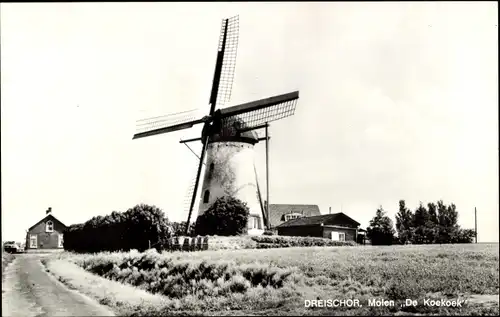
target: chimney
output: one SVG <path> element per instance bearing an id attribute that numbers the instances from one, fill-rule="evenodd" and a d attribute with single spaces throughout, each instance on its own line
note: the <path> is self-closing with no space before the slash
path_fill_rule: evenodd
<path id="1" fill-rule="evenodd" d="M 329 214 L 331 214 L 331 207 L 329 207 Z"/>
<path id="2" fill-rule="evenodd" d="M 46 214 L 50 214 L 52 210 L 51 206 L 50 208 L 49 206 L 47 210 L 46 209 Z"/>

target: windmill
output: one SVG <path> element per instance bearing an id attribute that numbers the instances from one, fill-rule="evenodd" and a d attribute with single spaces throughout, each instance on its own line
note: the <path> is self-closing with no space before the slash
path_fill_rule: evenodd
<path id="1" fill-rule="evenodd" d="M 235 197 L 247 203 L 250 210 L 249 223 L 249 234 L 258 234 L 264 232 L 264 226 L 268 226 L 269 192 L 267 185 L 267 194 L 266 207 L 264 207 L 261 199 L 253 157 L 255 144 L 264 139 L 266 140 L 266 168 L 268 177 L 268 133 L 269 122 L 275 121 L 293 115 L 300 94 L 296 91 L 226 108 L 222 108 L 230 99 L 235 68 L 238 43 L 239 16 L 222 19 L 215 69 L 209 103 L 209 114 L 201 118 L 195 118 L 193 111 L 189 111 L 158 117 L 139 120 L 137 124 L 137 131 L 132 139 L 137 139 L 190 128 L 198 124 L 204 124 L 200 138 L 181 140 L 180 143 L 201 141 L 202 147 L 190 202 L 186 230 L 189 226 L 198 190 L 202 168 L 206 166 L 202 187 L 198 215 L 203 214 L 217 198 L 227 195 Z M 256 131 L 264 128 L 266 132 L 266 138 L 259 138 Z"/>

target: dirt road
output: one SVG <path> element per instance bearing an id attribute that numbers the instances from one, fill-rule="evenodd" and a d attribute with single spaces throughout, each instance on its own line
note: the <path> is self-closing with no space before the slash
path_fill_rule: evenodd
<path id="1" fill-rule="evenodd" d="M 107 309 L 96 302 L 77 292 L 69 289 L 46 272 L 41 260 L 45 255 L 35 255 L 24 254 L 17 255 L 15 260 L 6 267 L 4 281 L 2 285 L 2 316 L 21 316 L 25 317 L 38 316 L 113 316 L 114 314 Z"/>

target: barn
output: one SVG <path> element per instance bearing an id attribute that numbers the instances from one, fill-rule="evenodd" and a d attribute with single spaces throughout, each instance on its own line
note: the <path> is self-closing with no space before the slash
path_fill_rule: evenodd
<path id="1" fill-rule="evenodd" d="M 363 229 L 359 228 L 360 223 L 359 223 L 342 212 L 338 213 L 312 216 L 308 217 L 300 217 L 289 220 L 277 226 L 276 228 L 278 235 L 289 236 L 300 236 L 321 237 L 339 241 L 352 241 L 360 243 L 363 243 L 364 231 Z"/>
<path id="2" fill-rule="evenodd" d="M 26 244 L 25 248 L 27 252 L 39 250 L 63 250 L 63 233 L 67 227 L 55 217 L 51 214 L 51 207 L 47 211 L 46 216 L 28 229 L 26 235 Z"/>

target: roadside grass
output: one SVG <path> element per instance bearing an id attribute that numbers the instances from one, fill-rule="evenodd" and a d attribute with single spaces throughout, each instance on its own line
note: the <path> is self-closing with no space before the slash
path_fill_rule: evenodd
<path id="1" fill-rule="evenodd" d="M 43 259 L 42 262 L 46 267 L 47 271 L 53 275 L 61 282 L 71 289 L 84 293 L 84 294 L 97 300 L 100 304 L 109 306 L 116 314 L 131 316 L 138 310 L 148 308 L 147 305 L 158 307 L 162 306 L 168 299 L 167 297 L 152 294 L 138 288 L 127 285 L 106 279 L 85 271 L 74 263 L 57 259 L 53 260 Z"/>
<path id="2" fill-rule="evenodd" d="M 465 299 L 472 294 L 499 294 L 498 244 L 481 244 L 477 245 L 425 245 L 374 247 L 316 247 L 219 251 L 158 253 L 152 250 L 145 252 L 82 254 L 65 253 L 56 256 L 61 260 L 53 261 L 63 268 L 63 260 L 72 262 L 92 273 L 106 278 L 106 282 L 123 283 L 161 299 L 161 303 L 149 299 L 122 310 L 120 314 L 151 315 L 176 315 L 180 314 L 227 315 L 243 314 L 256 315 L 375 315 L 416 314 L 471 315 L 477 312 L 483 315 L 499 315 L 498 301 L 488 305 L 469 303 L 462 308 L 450 307 L 401 307 L 400 303 L 408 298 L 422 302 L 424 298 L 436 298 Z M 363 307 L 304 308 L 304 299 L 350 299 L 359 299 Z M 367 302 L 370 297 L 396 301 L 396 307 L 368 307 Z M 118 298 L 121 291 L 106 296 L 101 289 L 101 298 Z M 78 267 L 73 265 L 74 274 L 78 275 Z M 67 273 L 62 268 L 59 273 L 64 277 Z M 83 290 L 87 287 L 82 283 L 78 287 Z"/>
<path id="3" fill-rule="evenodd" d="M 15 259 L 15 255 L 6 252 L 2 250 L 2 280 L 3 278 L 3 274 L 5 269 L 8 265 L 11 262 Z"/>

